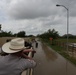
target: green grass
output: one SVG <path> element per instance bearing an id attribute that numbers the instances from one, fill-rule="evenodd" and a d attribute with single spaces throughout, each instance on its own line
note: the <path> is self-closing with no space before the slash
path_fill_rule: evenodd
<path id="1" fill-rule="evenodd" d="M 76 43 L 76 39 L 68 39 L 68 41 L 69 42 L 71 43 L 72 42 Z M 67 39 L 58 39 L 56 41 L 66 42 L 67 40 Z"/>
<path id="2" fill-rule="evenodd" d="M 50 45 L 50 47 L 61 55 L 65 58 L 72 62 L 72 63 L 76 65 L 76 59 L 72 57 L 71 57 L 67 54 L 63 48 L 55 45 Z"/>

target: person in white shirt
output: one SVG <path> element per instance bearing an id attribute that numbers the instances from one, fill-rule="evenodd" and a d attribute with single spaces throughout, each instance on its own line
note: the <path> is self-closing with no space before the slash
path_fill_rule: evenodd
<path id="1" fill-rule="evenodd" d="M 34 68 L 36 66 L 36 62 L 31 58 L 24 54 L 29 51 L 29 52 L 34 50 L 31 49 L 27 50 L 24 45 L 24 39 L 20 38 L 15 38 L 17 39 L 13 39 L 9 42 L 4 44 L 2 47 L 3 52 L 8 53 L 8 55 L 4 56 L 0 56 L 0 75 L 21 75 L 21 73 L 25 70 L 29 68 Z"/>

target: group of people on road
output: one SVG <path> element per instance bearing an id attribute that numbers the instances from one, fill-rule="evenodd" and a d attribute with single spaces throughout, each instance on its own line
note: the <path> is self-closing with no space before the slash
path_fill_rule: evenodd
<path id="1" fill-rule="evenodd" d="M 29 68 L 34 68 L 36 66 L 36 62 L 31 58 L 34 56 L 34 52 L 35 53 L 37 52 L 33 50 L 31 43 L 26 42 L 23 38 L 14 38 L 16 39 L 12 39 L 12 40 L 5 43 L 2 47 L 2 51 L 8 55 L 2 56 L 0 56 L 0 75 L 21 75 L 21 73 L 25 70 Z M 32 57 L 28 57 L 28 53 L 31 52 L 33 53 L 33 55 Z"/>

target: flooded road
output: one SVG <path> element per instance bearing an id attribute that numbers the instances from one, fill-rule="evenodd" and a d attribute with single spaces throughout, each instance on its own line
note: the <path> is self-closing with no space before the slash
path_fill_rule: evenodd
<path id="1" fill-rule="evenodd" d="M 50 48 L 46 46 L 47 45 L 40 43 L 42 42 L 38 42 L 38 48 L 35 48 L 36 52 L 35 56 L 34 57 L 34 58 L 37 63 L 37 65 L 35 69 L 34 70 L 34 75 L 76 75 L 76 66 L 72 64 L 72 63 L 68 61 L 60 55 Z"/>

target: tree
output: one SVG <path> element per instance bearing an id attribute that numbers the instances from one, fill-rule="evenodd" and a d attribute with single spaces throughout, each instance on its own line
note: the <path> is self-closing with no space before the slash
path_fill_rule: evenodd
<path id="1" fill-rule="evenodd" d="M 2 31 L 0 34 L 0 37 L 5 37 L 9 36 L 9 37 L 13 35 L 11 31 L 7 32 L 6 31 Z"/>
<path id="2" fill-rule="evenodd" d="M 40 38 L 49 39 L 50 37 L 54 39 L 55 39 L 59 37 L 59 35 L 57 31 L 54 30 L 56 29 L 51 29 L 53 30 L 49 29 L 48 31 L 38 36 L 42 37 Z"/>
<path id="3" fill-rule="evenodd" d="M 68 34 L 68 37 L 71 38 L 76 38 L 76 35 Z M 64 36 L 60 36 L 63 38 L 67 38 L 67 34 L 62 35 Z"/>
<path id="4" fill-rule="evenodd" d="M 25 37 L 25 33 L 26 35 L 25 31 L 21 31 L 17 33 L 17 37 Z"/>

